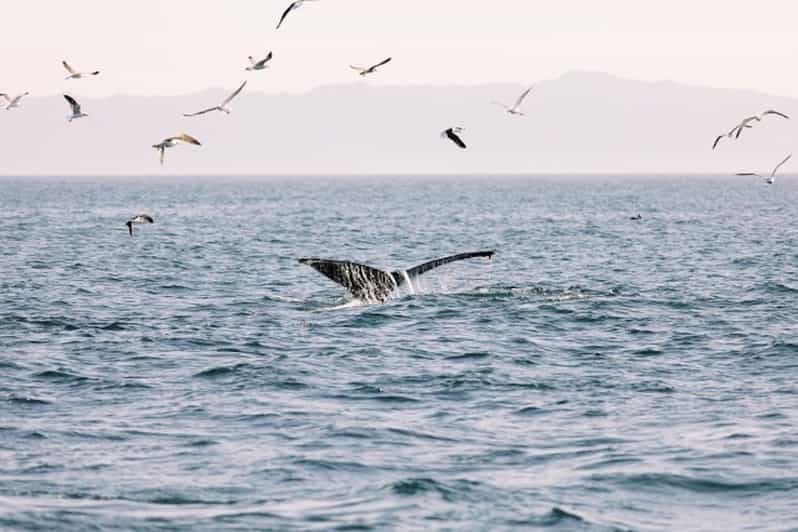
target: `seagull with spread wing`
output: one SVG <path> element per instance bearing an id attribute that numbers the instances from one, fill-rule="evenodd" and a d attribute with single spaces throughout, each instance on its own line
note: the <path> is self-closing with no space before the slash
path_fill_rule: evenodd
<path id="1" fill-rule="evenodd" d="M 147 214 L 140 214 L 135 216 L 125 223 L 128 228 L 130 236 L 133 237 L 133 226 L 141 224 L 150 224 L 154 223 L 153 217 Z"/>
<path id="2" fill-rule="evenodd" d="M 161 142 L 152 146 L 152 147 L 160 151 L 160 162 L 162 166 L 164 164 L 165 150 L 182 144 L 190 144 L 198 146 L 202 144 L 195 138 L 185 133 L 177 136 L 166 138 Z"/>
<path id="3" fill-rule="evenodd" d="M 83 117 L 87 117 L 88 115 L 82 112 L 80 104 L 71 96 L 68 94 L 64 94 L 63 96 L 70 106 L 71 110 L 71 115 L 67 117 L 69 122 Z"/>
<path id="4" fill-rule="evenodd" d="M 268 68 L 268 62 L 272 59 L 273 55 L 272 51 L 269 51 L 265 58 L 256 61 L 253 56 L 249 56 L 249 58 L 251 65 L 245 68 L 245 70 L 250 71 L 254 71 L 263 70 Z"/>
<path id="5" fill-rule="evenodd" d="M 8 94 L 0 93 L 0 97 L 4 99 L 7 103 L 5 110 L 10 110 L 19 107 L 21 99 L 29 94 L 29 92 L 26 92 L 11 98 Z"/>
<path id="6" fill-rule="evenodd" d="M 316 0 L 296 0 L 291 3 L 288 7 L 283 13 L 277 25 L 276 29 L 279 29 L 285 20 L 288 14 L 302 6 L 305 2 L 312 1 L 318 1 Z"/>
<path id="7" fill-rule="evenodd" d="M 378 68 L 390 62 L 393 58 L 389 57 L 388 58 L 378 63 L 368 67 L 361 67 L 350 65 L 351 69 L 358 71 L 360 76 L 365 76 L 369 74 L 375 73 Z"/>
<path id="8" fill-rule="evenodd" d="M 524 114 L 520 108 L 524 100 L 528 95 L 531 91 L 533 87 L 530 87 L 523 92 L 512 106 L 509 106 L 503 103 L 495 101 L 491 103 L 493 103 L 500 106 L 504 108 L 508 114 L 513 115 L 524 116 Z"/>
<path id="9" fill-rule="evenodd" d="M 84 77 L 91 76 L 96 76 L 100 74 L 100 71 L 85 72 L 81 72 L 77 71 L 72 67 L 65 60 L 61 63 L 67 71 L 69 75 L 64 79 L 80 79 Z"/>
<path id="10" fill-rule="evenodd" d="M 192 117 L 202 115 L 210 112 L 217 111 L 223 112 L 227 114 L 231 114 L 231 110 L 228 106 L 234 98 L 236 98 L 247 84 L 247 80 L 230 95 L 223 101 L 220 105 L 209 108 L 193 113 L 184 113 L 184 117 Z"/>
<path id="11" fill-rule="evenodd" d="M 765 182 L 770 185 L 775 184 L 775 175 L 780 168 L 791 159 L 792 155 L 790 154 L 775 167 L 772 171 L 769 177 L 765 177 L 759 174 L 750 172 L 741 173 L 737 173 L 736 176 L 754 176 L 765 179 Z"/>

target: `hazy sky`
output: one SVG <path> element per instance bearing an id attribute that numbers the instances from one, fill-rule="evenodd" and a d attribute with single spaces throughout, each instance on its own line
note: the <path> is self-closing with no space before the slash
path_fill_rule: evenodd
<path id="1" fill-rule="evenodd" d="M 360 81 L 348 64 L 371 63 L 392 55 L 395 60 L 368 83 L 389 84 L 472 84 L 495 81 L 525 83 L 554 77 L 573 69 L 599 70 L 642 80 L 669 80 L 718 87 L 749 88 L 798 98 L 798 42 L 793 28 L 798 17 L 798 2 L 791 0 L 676 0 L 661 2 L 642 0 L 500 0 L 317 0 L 292 13 L 279 32 L 274 27 L 288 0 L 27 0 L 7 3 L 2 13 L 3 29 L 0 35 L 3 75 L 1 91 L 15 93 L 28 90 L 37 95 L 59 93 L 80 83 L 80 95 L 98 96 L 117 93 L 176 94 L 217 86 L 232 87 L 247 77 L 254 80 L 250 88 L 270 92 L 303 91 L 325 84 Z M 102 69 L 101 78 L 66 82 L 59 60 L 66 58 L 80 69 Z M 262 55 L 271 48 L 275 54 L 272 71 L 245 74 L 247 55 Z"/>

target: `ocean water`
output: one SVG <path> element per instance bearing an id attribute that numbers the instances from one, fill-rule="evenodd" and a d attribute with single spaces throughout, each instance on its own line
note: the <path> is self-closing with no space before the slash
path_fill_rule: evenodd
<path id="1" fill-rule="evenodd" d="M 787 178 L 770 187 L 749 179 L 697 177 L 474 177 L 464 178 L 285 178 L 1 179 L 0 191 L 0 529 L 127 530 L 437 530 L 798 530 L 798 183 Z M 459 262 L 427 274 L 418 285 L 381 305 L 358 305 L 338 286 L 295 259 L 306 256 L 356 260 L 387 269 L 406 268 L 439 256 L 480 249 L 497 249 L 495 259 Z M 128 236 L 124 221 L 142 211 L 157 221 Z"/>

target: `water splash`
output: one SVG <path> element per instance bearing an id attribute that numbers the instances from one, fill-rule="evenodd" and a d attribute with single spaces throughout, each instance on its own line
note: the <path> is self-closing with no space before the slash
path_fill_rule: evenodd
<path id="1" fill-rule="evenodd" d="M 411 280 L 409 276 L 405 270 L 401 270 L 401 273 L 408 287 L 409 291 L 411 295 L 415 295 L 415 290 Z"/>

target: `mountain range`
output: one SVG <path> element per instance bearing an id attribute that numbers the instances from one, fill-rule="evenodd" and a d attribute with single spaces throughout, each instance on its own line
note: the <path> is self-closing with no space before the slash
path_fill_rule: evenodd
<path id="1" fill-rule="evenodd" d="M 181 114 L 218 104 L 233 88 L 216 88 L 178 96 L 117 95 L 105 98 L 81 98 L 79 82 L 72 93 L 90 117 L 67 123 L 68 106 L 61 96 L 27 97 L 18 109 L 0 112 L 0 175 L 156 175 L 431 174 L 699 173 L 730 174 L 740 171 L 765 172 L 795 148 L 795 121 L 770 117 L 735 141 L 722 141 L 716 151 L 711 149 L 716 136 L 731 129 L 740 119 L 772 108 L 798 118 L 798 100 L 749 91 L 690 86 L 669 81 L 647 82 L 619 78 L 606 73 L 578 71 L 537 83 L 523 106 L 525 117 L 511 117 L 491 101 L 513 102 L 526 87 L 515 84 L 490 84 L 475 86 L 377 86 L 367 82 L 321 87 L 299 94 L 267 94 L 248 87 L 233 104 L 233 113 L 184 118 Z M 168 150 L 163 168 L 152 145 L 182 131 L 201 139 L 202 147 L 184 146 Z M 461 125 L 468 150 L 461 150 L 439 136 L 442 129 Z"/>

